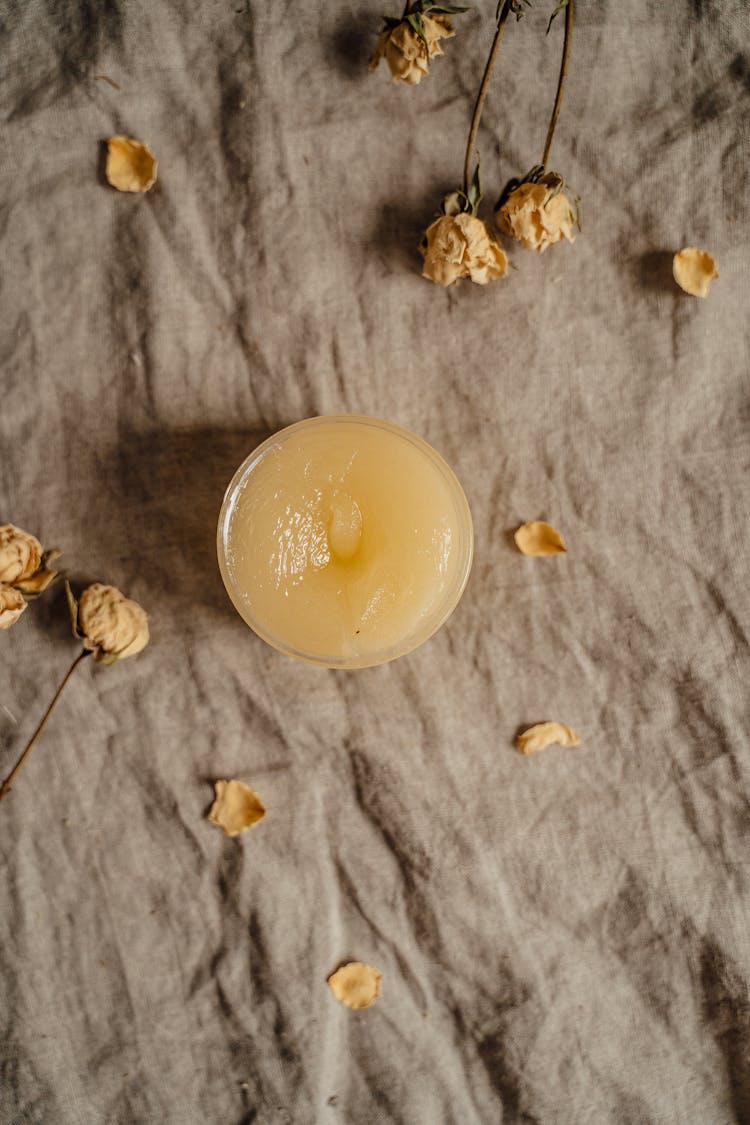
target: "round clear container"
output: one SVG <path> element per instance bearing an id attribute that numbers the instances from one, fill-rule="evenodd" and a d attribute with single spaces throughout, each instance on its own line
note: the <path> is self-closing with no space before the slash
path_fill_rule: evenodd
<path id="1" fill-rule="evenodd" d="M 473 529 L 469 506 L 459 481 L 442 457 L 424 440 L 400 426 L 373 417 L 350 414 L 312 417 L 279 431 L 256 448 L 239 467 L 227 489 L 218 521 L 217 548 L 222 579 L 236 610 L 257 635 L 279 651 L 300 660 L 328 668 L 361 668 L 385 663 L 413 651 L 433 635 L 453 612 L 467 583 L 473 556 Z"/>

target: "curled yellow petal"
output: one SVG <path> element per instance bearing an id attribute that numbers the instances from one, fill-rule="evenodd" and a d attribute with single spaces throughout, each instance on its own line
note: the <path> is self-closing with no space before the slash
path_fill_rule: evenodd
<path id="1" fill-rule="evenodd" d="M 146 144 L 125 136 L 116 136 L 109 139 L 106 163 L 106 178 L 111 185 L 120 191 L 140 193 L 148 190 L 157 179 L 157 161 Z"/>
<path id="2" fill-rule="evenodd" d="M 544 557 L 566 552 L 566 548 L 559 532 L 551 524 L 541 521 L 531 521 L 523 524 L 517 529 L 514 535 L 515 542 L 519 550 L 524 554 L 530 556 Z"/>
<path id="3" fill-rule="evenodd" d="M 370 1006 L 380 994 L 380 983 L 383 975 L 375 968 L 362 962 L 351 962 L 342 966 L 328 978 L 328 983 L 334 995 L 339 1002 L 352 1009 L 362 1009 Z"/>
<path id="4" fill-rule="evenodd" d="M 677 284 L 688 294 L 705 298 L 708 294 L 711 282 L 719 276 L 714 259 L 708 252 L 693 248 L 686 248 L 675 254 L 673 261 L 673 275 Z"/>
<path id="5" fill-rule="evenodd" d="M 527 755 L 553 744 L 558 744 L 565 747 L 574 747 L 579 745 L 581 739 L 569 726 L 556 722 L 543 722 L 529 728 L 517 736 L 516 744 L 522 755 Z"/>
<path id="6" fill-rule="evenodd" d="M 14 588 L 0 584 L 0 629 L 7 629 L 17 621 L 28 605 L 20 591 Z"/>
<path id="7" fill-rule="evenodd" d="M 227 836 L 235 836 L 241 833 L 263 818 L 266 810 L 259 796 L 250 788 L 243 783 L 235 780 L 219 780 L 215 782 L 216 798 L 209 813 L 209 821 L 221 827 Z"/>

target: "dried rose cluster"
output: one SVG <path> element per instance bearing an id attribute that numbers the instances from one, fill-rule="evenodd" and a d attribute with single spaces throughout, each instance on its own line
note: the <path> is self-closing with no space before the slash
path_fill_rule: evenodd
<path id="1" fill-rule="evenodd" d="M 147 615 L 139 605 L 126 597 L 115 587 L 95 583 L 85 589 L 78 602 L 66 583 L 74 633 L 99 662 L 110 663 L 141 651 L 149 640 Z M 7 629 L 16 622 L 27 607 L 27 602 L 42 593 L 59 575 L 48 564 L 61 556 L 61 551 L 54 549 L 45 551 L 35 536 L 11 524 L 0 525 L 0 629 Z"/>
<path id="2" fill-rule="evenodd" d="M 9 795 L 14 780 L 26 757 L 41 733 L 70 675 L 86 656 L 93 655 L 95 661 L 106 665 L 141 652 L 149 640 L 148 618 L 144 610 L 114 587 L 97 583 L 88 586 L 77 601 L 66 581 L 66 590 L 74 636 L 83 642 L 83 650 L 75 659 L 36 730 L 13 768 L 0 787 L 0 800 Z M 50 568 L 49 563 L 61 555 L 58 549 L 44 551 L 37 537 L 11 524 L 0 525 L 0 629 L 9 629 L 27 608 L 27 601 L 39 595 L 58 577 L 58 573 Z"/>
<path id="3" fill-rule="evenodd" d="M 500 0 L 495 35 L 476 104 L 467 147 L 463 190 L 451 192 L 443 201 L 438 216 L 426 230 L 420 249 L 424 259 L 422 276 L 446 288 L 464 278 L 482 286 L 507 275 L 508 257 L 497 239 L 500 233 L 539 253 L 564 240 L 573 243 L 579 222 L 577 207 L 566 193 L 564 180 L 558 173 L 544 170 L 562 98 L 568 63 L 572 25 L 573 0 L 558 0 L 548 24 L 565 8 L 565 38 L 560 78 L 542 164 L 534 166 L 523 179 L 509 181 L 496 204 L 494 229 L 476 214 L 482 197 L 477 168 L 470 188 L 469 169 L 488 84 L 499 43 L 510 14 L 520 17 L 528 0 Z M 450 17 L 467 9 L 414 0 L 399 18 L 384 17 L 384 27 L 370 61 L 371 69 L 385 59 L 394 82 L 417 86 L 428 73 L 431 59 L 443 53 L 440 41 L 456 34 Z"/>

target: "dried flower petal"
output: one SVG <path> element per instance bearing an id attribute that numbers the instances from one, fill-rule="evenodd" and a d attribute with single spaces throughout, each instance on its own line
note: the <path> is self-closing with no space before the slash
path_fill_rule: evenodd
<path id="1" fill-rule="evenodd" d="M 50 568 L 48 564 L 61 556 L 61 551 L 52 549 L 44 552 L 39 569 L 30 577 L 16 582 L 16 588 L 29 598 L 35 598 L 40 594 L 59 576 L 57 571 Z"/>
<path id="2" fill-rule="evenodd" d="M 565 747 L 574 747 L 580 745 L 580 738 L 569 726 L 556 722 L 545 722 L 535 725 L 522 732 L 516 739 L 516 744 L 522 754 L 527 755 L 553 744 L 558 744 Z"/>
<path id="3" fill-rule="evenodd" d="M 559 532 L 551 524 L 541 521 L 531 521 L 523 524 L 517 529 L 514 535 L 515 542 L 518 548 L 524 555 L 542 557 L 566 552 L 566 548 Z"/>
<path id="4" fill-rule="evenodd" d="M 215 784 L 216 798 L 209 813 L 210 822 L 222 827 L 227 836 L 236 836 L 265 817 L 265 808 L 257 794 L 243 783 L 235 780 L 217 780 Z"/>
<path id="5" fill-rule="evenodd" d="M 27 603 L 19 591 L 9 586 L 0 585 L 0 629 L 7 629 L 15 623 L 27 607 Z"/>
<path id="6" fill-rule="evenodd" d="M 93 651 L 95 661 L 107 664 L 136 654 L 144 648 L 150 639 L 146 613 L 137 603 L 125 597 L 117 588 L 97 583 L 85 589 L 78 603 L 75 630 L 84 642 L 84 647 Z"/>
<path id="7" fill-rule="evenodd" d="M 429 60 L 444 53 L 439 40 L 456 35 L 450 19 L 446 15 L 429 16 L 422 13 L 420 22 L 424 35 L 419 35 L 410 22 L 405 18 L 394 27 L 389 27 L 380 35 L 369 63 L 370 69 L 375 69 L 383 57 L 386 61 L 395 84 L 401 82 L 411 85 L 419 84 L 429 70 Z"/>
<path id="8" fill-rule="evenodd" d="M 568 198 L 563 192 L 546 182 L 522 182 L 508 197 L 502 205 L 496 216 L 500 231 L 518 240 L 525 249 L 535 249 L 540 253 L 566 237 L 571 243 L 575 240 L 576 215 Z"/>
<path id="9" fill-rule="evenodd" d="M 708 294 L 712 280 L 719 278 L 714 259 L 708 252 L 693 248 L 686 248 L 675 254 L 673 261 L 673 275 L 677 284 L 688 294 L 705 298 Z"/>
<path id="10" fill-rule="evenodd" d="M 153 185 L 157 177 L 157 162 L 147 145 L 132 138 L 121 136 L 115 136 L 109 139 L 106 163 L 106 177 L 109 183 L 118 190 L 126 192 L 145 192 Z"/>
<path id="11" fill-rule="evenodd" d="M 503 250 L 494 240 L 484 222 L 466 212 L 453 215 L 442 215 L 427 229 L 421 249 L 425 259 L 422 276 L 446 287 L 463 278 L 469 278 L 475 283 L 484 285 L 491 281 L 504 277 L 507 271 L 507 258 Z"/>
<path id="12" fill-rule="evenodd" d="M 362 1009 L 370 1006 L 380 994 L 380 983 L 383 975 L 372 966 L 359 962 L 351 962 L 342 966 L 328 978 L 328 983 L 337 1000 L 351 1009 Z"/>

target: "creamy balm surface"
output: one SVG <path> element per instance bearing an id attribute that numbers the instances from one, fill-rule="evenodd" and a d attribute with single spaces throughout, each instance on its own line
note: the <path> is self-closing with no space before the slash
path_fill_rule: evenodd
<path id="1" fill-rule="evenodd" d="M 267 641 L 292 655 L 330 666 L 355 667 L 382 662 L 411 650 L 433 633 L 455 607 L 468 577 L 472 547 L 471 519 L 466 501 L 456 477 L 433 449 L 410 432 L 379 420 L 353 415 L 312 418 L 280 432 L 258 449 L 239 470 L 228 491 L 219 526 L 219 555 L 227 589 L 241 615 Z"/>

